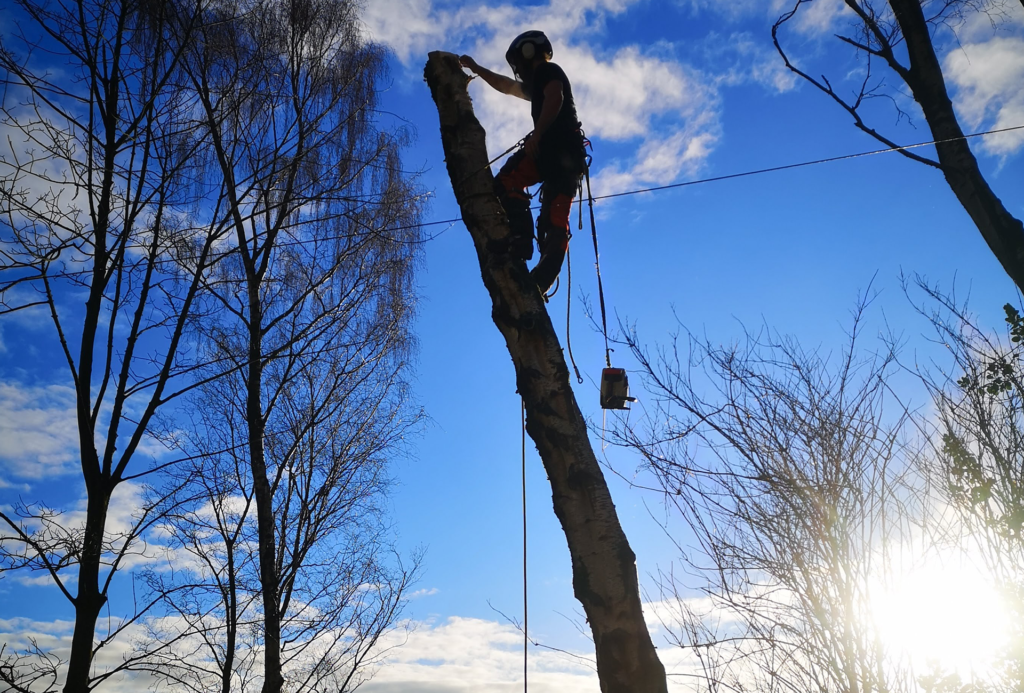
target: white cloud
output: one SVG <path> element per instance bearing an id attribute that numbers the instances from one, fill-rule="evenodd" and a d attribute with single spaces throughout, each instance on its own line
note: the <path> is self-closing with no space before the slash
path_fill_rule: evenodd
<path id="1" fill-rule="evenodd" d="M 369 36 L 389 44 L 406 66 L 418 68 L 427 51 L 437 49 L 471 53 L 479 63 L 499 72 L 510 73 L 503 56 L 509 41 L 522 30 L 542 26 L 555 47 L 554 60 L 567 70 L 579 114 L 588 136 L 610 142 L 635 142 L 636 160 L 610 162 L 597 152 L 594 171 L 609 167 L 607 178 L 626 188 L 643 183 L 669 183 L 680 170 L 694 170 L 709 153 L 717 138 L 720 102 L 715 79 L 664 55 L 668 51 L 635 45 L 602 47 L 599 34 L 607 20 L 628 10 L 638 0 L 587 0 L 576 3 L 551 2 L 526 8 L 508 4 L 492 7 L 441 5 L 430 0 L 397 0 L 374 3 L 364 18 Z M 488 148 L 492 158 L 513 144 L 532 128 L 527 103 L 498 93 L 479 80 L 470 86 L 479 116 L 488 133 Z M 682 154 L 689 156 L 685 161 L 668 162 L 661 159 Z M 394 22 L 398 14 L 408 21 Z"/>
<path id="2" fill-rule="evenodd" d="M 23 492 L 30 491 L 31 487 L 28 483 L 13 483 L 5 478 L 0 478 L 0 490 L 5 489 L 14 489 Z"/>
<path id="3" fill-rule="evenodd" d="M 512 626 L 488 620 L 453 616 L 441 622 L 408 622 L 384 638 L 380 648 L 392 648 L 382 666 L 361 689 L 369 693 L 474 693 L 481 690 L 514 693 L 522 688 L 523 635 Z M 591 693 L 599 688 L 594 668 L 592 645 L 581 636 L 578 647 L 561 645 L 565 652 L 531 646 L 529 650 L 529 680 L 531 690 L 537 693 Z M 36 638 L 42 648 L 67 658 L 74 624 L 69 621 L 36 621 L 26 618 L 0 619 L 0 641 L 15 649 L 27 648 L 30 636 Z M 691 679 L 700 669 L 690 652 L 662 644 L 657 651 L 670 676 L 669 690 L 680 693 L 692 689 Z M 135 625 L 104 649 L 97 663 L 101 669 L 116 665 L 132 646 L 132 638 L 143 635 L 143 626 Z M 115 692 L 137 690 L 144 679 L 128 676 L 108 687 Z M 649 615 L 655 608 L 672 610 L 670 604 L 644 604 Z M 651 627 L 656 629 L 655 621 L 649 618 Z"/>
<path id="4" fill-rule="evenodd" d="M 787 68 L 775 49 L 769 43 L 757 41 L 754 36 L 747 32 L 735 32 L 727 36 L 715 33 L 710 34 L 704 41 L 705 62 L 716 67 L 714 75 L 716 83 L 725 86 L 739 86 L 747 84 L 757 84 L 772 92 L 781 93 L 792 90 L 796 85 L 796 75 Z"/>
<path id="5" fill-rule="evenodd" d="M 439 593 L 439 589 L 435 587 L 430 588 L 423 588 L 415 591 L 409 594 L 408 597 L 410 599 L 416 599 L 424 597 L 431 596 L 435 595 Z"/>
<path id="6" fill-rule="evenodd" d="M 72 388 L 59 385 L 24 387 L 11 383 L 0 383 L 0 440 L 4 441 L 0 449 L 0 466 L 7 474 L 25 479 L 41 479 L 64 475 L 75 470 L 78 463 L 78 433 L 75 410 L 75 394 Z"/>
<path id="7" fill-rule="evenodd" d="M 5 655 L 14 652 L 31 650 L 33 640 L 41 650 L 59 658 L 62 662 L 57 671 L 56 689 L 63 685 L 67 659 L 70 654 L 74 626 L 74 622 L 69 620 L 40 621 L 18 617 L 6 619 L 0 618 L 0 641 L 6 648 Z M 122 664 L 126 655 L 131 652 L 133 639 L 143 636 L 143 626 L 136 624 L 126 628 L 122 636 L 106 644 L 94 657 L 94 668 L 96 672 L 108 671 Z M 103 684 L 102 689 L 111 693 L 133 693 L 150 688 L 153 678 L 146 674 L 126 674 L 112 677 Z M 30 657 L 22 665 L 31 665 Z M 107 634 L 104 628 L 102 634 Z"/>
<path id="8" fill-rule="evenodd" d="M 23 385 L 14 381 L 0 382 L 0 471 L 10 484 L 11 477 L 29 480 L 50 479 L 80 471 L 80 448 L 76 409 L 76 393 L 72 387 L 61 385 Z M 171 454 L 166 445 L 151 436 L 144 436 L 136 451 L 136 466 L 141 467 L 145 459 L 159 459 Z M 104 444 L 102 433 L 109 417 L 110 405 L 101 406 L 94 445 L 102 451 Z M 126 405 L 126 417 L 135 415 L 134 409 L 145 404 L 129 400 Z"/>
<path id="9" fill-rule="evenodd" d="M 24 586 L 41 587 L 51 587 L 55 586 L 52 576 L 47 572 L 34 574 L 22 573 L 15 573 L 12 579 L 19 584 Z M 69 570 L 61 572 L 61 580 L 65 587 L 69 588 L 73 585 L 77 583 L 77 574 Z"/>
<path id="10" fill-rule="evenodd" d="M 954 102 L 966 125 L 973 129 L 997 129 L 1024 125 L 1024 53 L 1024 37 L 996 36 L 985 42 L 964 44 L 948 53 L 943 63 L 943 69 L 948 81 L 956 87 Z M 981 148 L 989 153 L 1005 156 L 1020 150 L 1024 143 L 1024 129 L 983 137 Z"/>
<path id="11" fill-rule="evenodd" d="M 27 648 L 30 644 L 30 639 L 36 639 L 41 649 L 61 654 L 66 650 L 69 651 L 75 622 L 69 620 L 37 621 L 27 618 L 16 617 L 14 618 L 0 618 L 0 638 L 12 648 L 17 649 Z"/>
<path id="12" fill-rule="evenodd" d="M 148 566 L 158 570 L 171 568 L 194 569 L 203 567 L 195 556 L 183 549 L 175 549 L 168 545 L 166 533 L 158 526 L 144 533 L 141 539 L 137 536 L 147 503 L 144 486 L 134 482 L 123 482 L 114 489 L 109 502 L 105 526 L 105 560 L 109 561 L 124 548 L 127 537 L 132 537 L 132 542 L 126 549 L 118 567 L 121 573 Z M 58 538 L 71 542 L 79 542 L 86 523 L 86 500 L 84 495 L 69 509 L 43 521 L 32 519 L 25 521 L 28 531 L 40 531 L 53 542 Z M 8 575 L 17 583 L 25 586 L 57 588 L 52 576 L 44 570 L 21 569 Z M 67 587 L 76 583 L 78 575 L 77 561 L 71 560 L 68 565 L 59 570 L 60 581 Z"/>
<path id="13" fill-rule="evenodd" d="M 694 176 L 718 139 L 718 132 L 710 130 L 704 131 L 698 126 L 691 130 L 679 131 L 664 141 L 648 140 L 638 149 L 635 158 L 628 162 L 613 161 L 596 175 L 592 183 L 594 196 L 617 193 L 637 187 L 651 187 L 675 181 L 683 174 Z"/>
<path id="14" fill-rule="evenodd" d="M 440 623 L 420 623 L 408 637 L 407 642 L 393 652 L 382 669 L 364 688 L 368 693 L 416 692 L 423 693 L 467 693 L 484 690 L 513 692 L 522 688 L 523 636 L 515 628 L 492 621 L 455 616 Z M 549 650 L 531 648 L 529 652 L 529 677 L 531 689 L 539 693 L 590 693 L 598 688 L 596 674 L 584 662 L 588 652 L 579 653 L 582 660 Z"/>
<path id="15" fill-rule="evenodd" d="M 803 5 L 793 18 L 793 24 L 797 30 L 804 34 L 812 35 L 830 33 L 840 16 L 853 12 L 845 5 L 844 0 L 816 0 Z"/>
<path id="16" fill-rule="evenodd" d="M 629 46 L 619 50 L 609 61 L 601 61 L 586 49 L 571 47 L 563 51 L 562 64 L 570 75 L 580 111 L 585 114 L 588 134 L 610 140 L 619 141 L 648 135 L 652 128 L 652 120 L 660 116 L 672 116 L 680 120 L 697 117 L 702 109 L 715 99 L 708 85 L 702 83 L 699 74 L 680 65 L 657 58 L 642 55 L 637 47 Z"/>
<path id="17" fill-rule="evenodd" d="M 374 41 L 389 45 L 403 62 L 408 62 L 414 54 L 423 55 L 429 50 L 440 48 L 431 44 L 440 44 L 447 31 L 450 15 L 446 13 L 436 13 L 429 0 L 380 0 L 366 4 L 362 16 L 366 32 Z"/>

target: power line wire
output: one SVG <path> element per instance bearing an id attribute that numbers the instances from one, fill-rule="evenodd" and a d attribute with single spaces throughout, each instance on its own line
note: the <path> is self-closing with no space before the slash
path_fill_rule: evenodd
<path id="1" fill-rule="evenodd" d="M 933 145 L 1003 133 L 1024 129 L 1024 125 L 1008 127 L 973 133 L 957 137 L 862 152 L 764 168 L 741 172 L 686 181 L 664 185 L 593 196 L 594 201 L 611 199 L 651 192 L 656 192 L 708 183 L 734 179 L 805 167 L 918 148 Z M 464 220 L 461 216 L 452 218 L 377 229 L 378 233 L 409 230 L 419 228 L 444 225 L 451 226 Z M 300 245 L 312 242 L 335 240 L 346 237 L 350 234 L 327 236 L 306 240 L 277 241 L 274 247 L 281 246 Z M 440 232 L 414 242 L 423 243 L 436 239 L 449 229 L 445 229 Z"/>
<path id="2" fill-rule="evenodd" d="M 821 164 L 829 163 L 923 147 L 1024 129 L 1024 125 L 1009 127 L 968 134 L 963 136 L 862 152 L 746 171 L 664 185 L 593 196 L 594 201 L 616 198 L 650 192 L 654 192 L 769 173 Z M 426 222 L 416 225 L 397 227 L 381 230 L 407 230 L 413 228 L 448 224 L 450 225 L 463 221 L 462 216 L 449 219 Z M 437 234 L 427 240 L 441 235 Z"/>
<path id="3" fill-rule="evenodd" d="M 893 147 L 797 163 L 765 168 L 749 171 L 659 186 L 597 196 L 593 200 L 609 199 L 648 192 L 652 192 L 678 188 L 705 183 L 732 179 L 820 164 L 840 161 L 881 154 L 913 149 L 925 146 L 940 144 L 994 134 L 1024 129 L 1024 125 L 1010 127 L 969 134 L 957 137 L 925 142 L 903 146 Z"/>

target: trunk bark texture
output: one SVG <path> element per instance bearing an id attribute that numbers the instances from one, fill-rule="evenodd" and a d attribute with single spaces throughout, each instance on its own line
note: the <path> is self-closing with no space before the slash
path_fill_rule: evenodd
<path id="1" fill-rule="evenodd" d="M 250 323 L 249 360 L 246 383 L 247 391 L 246 419 L 251 471 L 253 476 L 253 494 L 256 508 L 260 574 L 262 597 L 264 633 L 264 679 L 262 693 L 280 693 L 284 683 L 281 668 L 281 631 L 278 598 L 278 574 L 276 564 L 276 544 L 273 493 L 267 474 L 264 440 L 264 418 L 261 398 L 263 369 L 262 352 L 263 313 L 259 289 L 262 278 L 252 266 L 246 268 L 249 287 L 249 317 Z"/>
<path id="2" fill-rule="evenodd" d="M 505 251 L 509 230 L 503 210 L 494 194 L 485 145 L 485 133 L 474 114 L 466 87 L 468 79 L 454 54 L 433 51 L 429 56 L 424 75 L 438 108 L 447 167 L 464 220 L 476 248 L 484 282 L 493 302 L 492 318 L 504 338 L 515 367 L 518 389 L 525 403 L 528 433 L 536 444 L 552 486 L 554 509 L 567 538 L 572 560 L 574 590 L 585 611 L 594 636 L 599 679 L 603 693 L 663 693 L 667 691 L 665 670 L 658 658 L 642 614 L 634 554 L 619 523 L 606 482 L 589 441 L 588 430 L 570 386 L 568 368 L 545 306 L 522 261 L 510 259 Z"/>
<path id="3" fill-rule="evenodd" d="M 922 109 L 935 141 L 950 140 L 936 145 L 938 158 L 948 184 L 979 230 L 1001 265 L 1020 290 L 1024 292 L 1024 224 L 1008 212 L 982 175 L 957 119 L 945 85 L 940 63 L 936 55 L 928 26 L 919 0 L 889 0 L 905 40 L 911 67 L 901 73 Z"/>

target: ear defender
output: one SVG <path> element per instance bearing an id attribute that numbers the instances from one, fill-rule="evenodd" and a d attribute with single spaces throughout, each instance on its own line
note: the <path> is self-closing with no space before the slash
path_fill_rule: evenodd
<path id="1" fill-rule="evenodd" d="M 550 59 L 553 54 L 551 43 L 543 32 L 536 30 L 532 30 L 523 33 L 515 38 L 506 52 L 506 60 L 514 72 L 518 71 L 517 62 L 521 60 L 529 62 L 533 60 L 539 55 L 543 55 Z"/>

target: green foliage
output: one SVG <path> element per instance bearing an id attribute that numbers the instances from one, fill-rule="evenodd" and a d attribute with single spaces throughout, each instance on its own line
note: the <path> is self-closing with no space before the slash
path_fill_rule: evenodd
<path id="1" fill-rule="evenodd" d="M 1014 343 L 1020 343 L 1024 338 L 1024 319 L 1013 305 L 1008 303 L 1003 306 L 1007 316 L 1005 320 L 1010 326 L 1011 341 Z"/>
<path id="2" fill-rule="evenodd" d="M 979 391 L 992 395 L 1009 392 L 1013 389 L 1019 372 L 1019 365 L 1022 349 L 1014 348 L 1007 353 L 997 355 L 979 364 L 981 368 L 978 374 L 967 373 L 957 381 L 957 385 L 966 392 Z M 1008 325 L 1010 339 L 1013 344 L 1024 347 L 1021 343 L 1024 338 L 1024 318 L 1015 307 L 1008 303 L 1003 306 L 1006 316 L 1005 321 Z"/>
<path id="3" fill-rule="evenodd" d="M 955 433 L 947 432 L 942 437 L 942 450 L 949 460 L 949 475 L 948 488 L 950 493 L 960 504 L 972 506 L 988 501 L 991 496 L 991 491 L 994 481 L 986 477 L 984 469 L 977 457 L 969 451 L 962 440 Z"/>
<path id="4" fill-rule="evenodd" d="M 1007 341 L 992 339 L 981 329 L 964 320 L 959 328 L 945 331 L 963 374 L 941 397 L 943 425 L 940 450 L 947 498 L 984 546 L 995 569 L 998 588 L 1006 594 L 1005 608 L 1012 614 L 1011 623 L 1024 623 L 1024 581 L 1020 567 L 1024 564 L 1024 428 L 1024 317 L 1014 305 L 1004 304 Z M 1001 684 L 998 689 L 963 683 L 958 675 L 936 667 L 917 681 L 926 693 L 987 693 L 991 691 L 1024 691 L 1024 630 L 1015 625 L 1006 649 L 998 653 Z"/>
<path id="5" fill-rule="evenodd" d="M 974 411 L 960 422 L 959 431 L 950 427 L 942 437 L 942 452 L 947 462 L 947 490 L 955 503 L 983 520 L 988 527 L 1007 539 L 1018 541 L 1024 538 L 1024 504 L 1016 487 L 1016 476 L 1013 471 L 1018 451 L 1010 441 L 1019 441 L 1022 437 L 1017 429 L 1022 413 L 1021 396 L 1024 392 L 1024 316 L 1012 305 L 1008 303 L 1003 306 L 1010 345 L 1002 348 L 988 342 L 987 348 L 964 344 L 971 356 L 963 363 L 965 374 L 956 381 L 969 411 Z M 969 448 L 972 443 L 977 448 L 975 453 Z"/>

